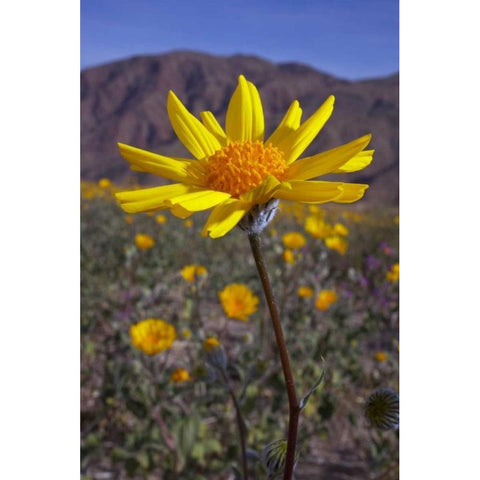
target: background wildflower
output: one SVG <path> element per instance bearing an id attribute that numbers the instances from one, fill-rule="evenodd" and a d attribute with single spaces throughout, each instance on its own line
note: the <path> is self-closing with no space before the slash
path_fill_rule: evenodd
<path id="1" fill-rule="evenodd" d="M 190 381 L 193 379 L 192 378 L 187 370 L 181 367 L 177 367 L 172 373 L 171 377 L 170 378 L 171 382 L 176 383 L 182 383 L 186 381 Z"/>
<path id="2" fill-rule="evenodd" d="M 225 350 L 219 341 L 214 337 L 208 337 L 204 342 L 204 346 L 206 353 L 206 358 L 205 358 L 207 365 L 224 371 L 226 370 L 228 362 L 227 356 Z"/>
<path id="3" fill-rule="evenodd" d="M 395 254 L 394 249 L 385 242 L 381 242 L 379 246 L 382 251 L 384 254 L 389 256 Z"/>
<path id="4" fill-rule="evenodd" d="M 335 233 L 342 236 L 347 236 L 349 235 L 349 231 L 347 227 L 344 225 L 340 223 L 335 223 L 334 228 L 334 233 Z"/>
<path id="5" fill-rule="evenodd" d="M 325 211 L 320 207 L 317 205 L 308 205 L 308 211 L 311 213 L 315 214 L 320 217 L 322 217 L 325 215 Z"/>
<path id="6" fill-rule="evenodd" d="M 327 310 L 330 306 L 331 304 L 336 302 L 338 298 L 338 297 L 335 291 L 331 290 L 321 290 L 317 296 L 315 303 L 315 307 L 320 310 Z"/>
<path id="7" fill-rule="evenodd" d="M 165 224 L 167 222 L 167 218 L 166 216 L 162 214 L 157 214 L 159 215 L 156 215 L 155 219 L 158 224 Z"/>
<path id="8" fill-rule="evenodd" d="M 304 226 L 306 232 L 315 238 L 319 239 L 323 239 L 331 235 L 332 227 L 329 223 L 325 222 L 321 216 L 311 215 L 306 218 Z"/>
<path id="9" fill-rule="evenodd" d="M 365 264 L 366 268 L 368 271 L 372 271 L 378 269 L 382 266 L 382 262 L 376 257 L 373 255 L 368 255 L 365 260 Z"/>
<path id="10" fill-rule="evenodd" d="M 305 286 L 301 286 L 298 290 L 298 295 L 302 298 L 310 298 L 313 296 L 314 292 L 312 288 Z"/>
<path id="11" fill-rule="evenodd" d="M 387 360 L 388 356 L 387 352 L 379 351 L 375 353 L 375 359 L 379 362 L 381 363 Z"/>
<path id="12" fill-rule="evenodd" d="M 111 181 L 107 178 L 101 178 L 98 183 L 99 187 L 105 189 L 111 187 Z"/>
<path id="13" fill-rule="evenodd" d="M 294 264 L 296 263 L 294 254 L 291 249 L 287 249 L 282 253 L 282 257 L 285 263 Z"/>
<path id="14" fill-rule="evenodd" d="M 190 282 L 194 282 L 197 276 L 200 275 L 204 275 L 207 273 L 207 269 L 203 266 L 194 264 L 190 265 L 188 265 L 182 268 L 181 273 L 182 277 L 186 280 Z"/>
<path id="15" fill-rule="evenodd" d="M 220 347 L 220 342 L 217 338 L 213 337 L 207 337 L 204 341 L 204 347 L 207 352 L 209 352 L 215 349 Z"/>
<path id="16" fill-rule="evenodd" d="M 328 248 L 337 251 L 340 255 L 344 256 L 346 252 L 348 247 L 348 242 L 344 239 L 338 236 L 333 236 L 325 238 L 325 243 Z"/>
<path id="17" fill-rule="evenodd" d="M 160 319 L 151 318 L 142 321 L 130 327 L 130 333 L 132 344 L 137 348 L 148 355 L 153 355 L 170 348 L 176 337 L 175 327 Z"/>
<path id="18" fill-rule="evenodd" d="M 257 311 L 257 307 L 259 300 L 247 286 L 243 284 L 236 284 L 227 285 L 219 294 L 220 300 L 225 313 L 230 318 L 243 321 L 247 321 L 250 315 Z"/>
<path id="19" fill-rule="evenodd" d="M 387 280 L 391 282 L 395 282 L 399 280 L 399 263 L 395 263 L 386 274 L 386 276 Z"/>
<path id="20" fill-rule="evenodd" d="M 135 244 L 138 249 L 143 250 L 147 250 L 151 248 L 155 245 L 155 241 L 154 240 L 150 235 L 140 233 L 135 236 Z"/>
<path id="21" fill-rule="evenodd" d="M 297 249 L 301 248 L 305 245 L 306 241 L 305 236 L 298 232 L 290 232 L 284 235 L 283 234 L 282 240 L 285 247 L 289 249 Z"/>
<path id="22" fill-rule="evenodd" d="M 189 328 L 185 328 L 183 329 L 182 329 L 181 333 L 184 338 L 188 340 L 189 339 L 192 337 L 192 332 Z"/>

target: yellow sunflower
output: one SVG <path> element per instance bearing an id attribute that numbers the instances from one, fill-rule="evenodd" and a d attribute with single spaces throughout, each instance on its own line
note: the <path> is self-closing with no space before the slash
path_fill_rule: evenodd
<path id="1" fill-rule="evenodd" d="M 250 315 L 256 312 L 259 300 L 257 296 L 255 296 L 249 287 L 243 284 L 234 283 L 226 286 L 223 290 L 218 293 L 222 306 L 226 315 L 230 318 L 243 321 L 248 321 Z"/>
<path id="2" fill-rule="evenodd" d="M 134 346 L 148 355 L 154 355 L 170 348 L 172 345 L 176 337 L 176 332 L 175 327 L 160 319 L 149 318 L 131 326 L 130 331 L 131 341 Z"/>
<path id="3" fill-rule="evenodd" d="M 215 238 L 223 236 L 236 226 L 255 205 L 263 205 L 273 199 L 289 200 L 312 204 L 319 204 L 328 202 L 353 203 L 362 197 L 369 185 L 338 182 L 309 180 L 326 174 L 351 172 L 363 169 L 371 162 L 374 150 L 364 150 L 370 141 L 372 135 L 366 135 L 336 148 L 311 156 L 298 159 L 320 131 L 333 111 L 334 97 L 330 96 L 306 121 L 301 122 L 302 110 L 297 100 L 293 101 L 279 125 L 269 138 L 264 139 L 264 118 L 262 104 L 256 87 L 241 75 L 228 107 L 224 130 L 210 111 L 200 112 L 201 121 L 191 114 L 171 90 L 168 95 L 167 110 L 172 126 L 178 137 L 196 159 L 167 157 L 131 146 L 119 143 L 120 154 L 130 163 L 133 170 L 152 173 L 176 182 L 169 185 L 117 193 L 116 196 L 126 213 L 150 212 L 167 209 L 180 218 L 185 218 L 196 212 L 213 208 L 201 234 Z"/>

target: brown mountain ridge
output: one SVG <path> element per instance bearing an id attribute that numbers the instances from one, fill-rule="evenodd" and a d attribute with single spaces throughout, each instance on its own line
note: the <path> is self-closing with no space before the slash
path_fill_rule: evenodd
<path id="1" fill-rule="evenodd" d="M 240 55 L 223 57 L 193 52 L 177 51 L 160 55 L 135 57 L 83 70 L 81 74 L 81 178 L 87 180 L 97 180 L 105 176 L 120 184 L 133 175 L 120 155 L 116 143 L 121 142 L 166 155 L 190 156 L 177 139 L 170 125 L 166 110 L 167 92 L 172 89 L 191 112 L 197 115 L 203 110 L 212 110 L 222 125 L 231 94 L 236 86 L 238 75 L 243 74 L 258 87 L 263 103 L 267 135 L 274 129 L 293 100 L 298 99 L 303 109 L 304 120 L 331 94 L 336 96 L 335 108 L 332 116 L 305 154 L 313 154 L 342 144 L 367 133 L 374 134 L 369 148 L 376 148 L 373 163 L 362 171 L 346 175 L 336 175 L 334 179 L 370 183 L 365 199 L 381 205 L 398 205 L 399 144 L 398 140 L 399 80 L 398 74 L 383 78 L 359 81 L 345 81 L 307 66 L 294 63 L 275 64 L 257 57 Z M 135 174 L 139 182 L 146 184 L 164 184 L 164 180 L 152 175 Z"/>

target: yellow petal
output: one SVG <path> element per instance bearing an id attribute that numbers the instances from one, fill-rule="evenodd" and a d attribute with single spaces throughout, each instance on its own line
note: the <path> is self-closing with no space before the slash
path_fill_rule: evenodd
<path id="1" fill-rule="evenodd" d="M 261 184 L 251 190 L 240 195 L 240 200 L 254 204 L 262 204 L 268 202 L 272 197 L 274 192 L 281 186 L 281 182 L 278 181 L 275 177 L 271 175 L 267 175 Z"/>
<path id="2" fill-rule="evenodd" d="M 339 197 L 334 200 L 334 202 L 339 203 L 352 203 L 362 198 L 367 188 L 369 188 L 369 185 L 363 184 L 343 183 L 342 188 L 343 192 Z"/>
<path id="3" fill-rule="evenodd" d="M 341 185 L 344 185 L 340 182 L 308 181 L 294 180 L 289 182 L 283 182 L 288 184 L 286 186 L 282 185 L 273 195 L 273 197 L 281 199 L 309 203 L 323 203 L 331 201 L 339 197 L 342 193 Z"/>
<path id="4" fill-rule="evenodd" d="M 271 143 L 275 145 L 283 138 L 291 132 L 295 130 L 300 126 L 300 122 L 302 113 L 299 102 L 296 100 L 292 102 L 292 103 L 278 126 L 272 134 L 267 140 L 265 144 Z"/>
<path id="5" fill-rule="evenodd" d="M 226 134 L 221 126 L 211 111 L 204 111 L 200 113 L 202 122 L 212 135 L 214 135 L 218 141 L 222 146 L 225 146 L 227 141 Z"/>
<path id="6" fill-rule="evenodd" d="M 147 172 L 155 174 L 171 180 L 190 183 L 194 182 L 198 183 L 204 177 L 204 170 L 203 165 L 198 162 L 188 159 L 180 159 L 167 157 L 121 143 L 118 143 L 119 150 L 124 159 L 132 165 L 132 169 L 143 172 Z"/>
<path id="7" fill-rule="evenodd" d="M 298 160 L 289 166 L 286 179 L 306 180 L 330 173 L 347 162 L 364 149 L 370 141 L 371 135 L 369 134 L 343 145 L 316 155 Z"/>
<path id="8" fill-rule="evenodd" d="M 204 210 L 211 208 L 226 200 L 232 196 L 230 194 L 213 190 L 206 190 L 204 189 L 199 191 L 187 193 L 167 200 L 166 203 L 173 206 L 175 205 L 179 205 L 184 209 L 193 212 Z"/>
<path id="9" fill-rule="evenodd" d="M 226 132 L 228 141 L 233 142 L 244 142 L 249 140 L 254 141 L 263 141 L 264 129 L 264 119 L 263 110 L 259 94 L 256 88 L 252 83 L 247 81 L 243 75 L 239 75 L 238 85 L 232 96 L 227 110 L 226 119 Z"/>
<path id="10" fill-rule="evenodd" d="M 202 231 L 202 236 L 206 236 L 209 234 L 211 238 L 217 238 L 223 236 L 236 226 L 247 212 L 251 209 L 252 204 L 244 201 L 234 199 L 230 199 L 215 207 L 209 217 Z"/>
<path id="11" fill-rule="evenodd" d="M 278 148 L 284 152 L 286 162 L 291 163 L 299 157 L 309 145 L 317 135 L 328 119 L 333 111 L 333 107 L 335 98 L 331 94 L 318 110 L 311 115 L 300 127 L 292 131 L 284 137 L 280 139 L 276 145 Z"/>
<path id="12" fill-rule="evenodd" d="M 211 155 L 221 148 L 220 143 L 198 119 L 190 113 L 171 90 L 168 95 L 167 106 L 168 115 L 173 128 L 179 139 L 192 154 L 198 159 L 202 159 Z"/>
<path id="13" fill-rule="evenodd" d="M 116 197 L 119 201 L 123 210 L 129 213 L 133 213 L 144 212 L 164 208 L 166 200 L 181 195 L 194 191 L 198 191 L 200 188 L 179 183 L 170 185 L 122 192 L 116 193 Z"/>
<path id="14" fill-rule="evenodd" d="M 260 96 L 258 91 L 255 85 L 251 82 L 247 81 L 247 84 L 249 89 L 252 107 L 252 141 L 258 141 L 263 142 L 264 138 L 264 117 L 263 108 Z"/>
<path id="15" fill-rule="evenodd" d="M 170 212 L 175 216 L 178 218 L 185 219 L 192 215 L 194 213 L 192 212 L 187 210 L 182 207 L 183 206 L 178 205 L 174 205 L 174 206 L 170 208 Z"/>
<path id="16" fill-rule="evenodd" d="M 375 150 L 366 150 L 359 153 L 352 158 L 347 162 L 340 167 L 332 171 L 331 173 L 348 173 L 358 171 L 363 169 L 369 165 L 372 161 Z"/>

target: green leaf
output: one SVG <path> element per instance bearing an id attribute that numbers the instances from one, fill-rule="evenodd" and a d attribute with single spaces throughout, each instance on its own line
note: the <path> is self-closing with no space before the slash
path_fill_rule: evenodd
<path id="1" fill-rule="evenodd" d="M 302 397 L 299 403 L 299 408 L 300 410 L 304 409 L 310 397 L 315 390 L 321 385 L 324 380 L 325 376 L 325 371 L 324 362 L 323 362 L 320 376 L 314 384 L 310 389 L 307 394 Z"/>
<path id="2" fill-rule="evenodd" d="M 185 418 L 174 426 L 174 431 L 178 448 L 182 458 L 186 459 L 190 456 L 198 437 L 200 426 L 200 420 L 196 417 L 188 417 Z"/>

